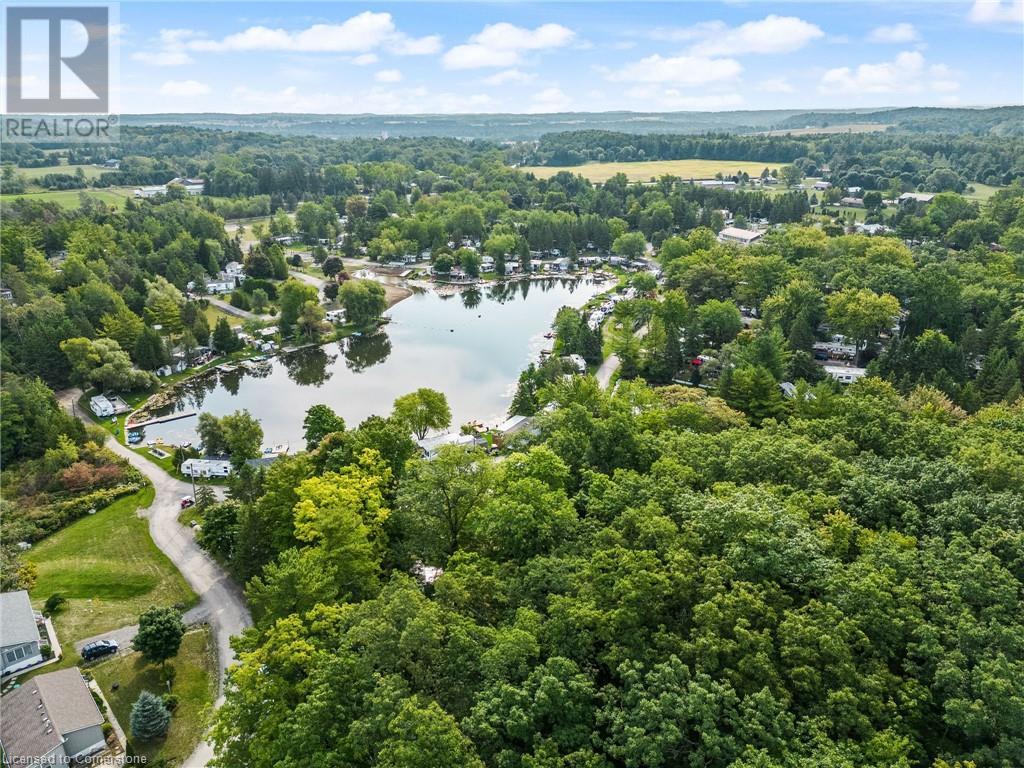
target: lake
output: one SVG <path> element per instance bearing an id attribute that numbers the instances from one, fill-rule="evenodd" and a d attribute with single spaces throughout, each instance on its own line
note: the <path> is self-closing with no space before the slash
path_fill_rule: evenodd
<path id="1" fill-rule="evenodd" d="M 245 408 L 262 422 L 265 444 L 289 443 L 293 451 L 304 447 L 302 422 L 307 409 L 314 404 L 328 404 L 351 428 L 370 415 L 389 415 L 394 398 L 424 386 L 444 392 L 451 408 L 453 428 L 476 419 L 488 426 L 503 422 L 521 371 L 551 342 L 543 337 L 561 306 L 580 307 L 596 294 L 612 286 L 593 282 L 590 278 L 510 281 L 445 295 L 429 290 L 403 300 L 386 312 L 390 322 L 375 333 L 277 356 L 261 371 L 213 372 L 186 382 L 172 411 L 208 412 L 220 416 Z M 176 444 L 198 441 L 195 431 L 198 416 L 147 426 L 144 439 Z"/>

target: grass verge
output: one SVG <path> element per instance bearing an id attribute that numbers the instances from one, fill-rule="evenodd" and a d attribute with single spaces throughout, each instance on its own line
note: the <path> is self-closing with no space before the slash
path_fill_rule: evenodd
<path id="1" fill-rule="evenodd" d="M 148 742 L 135 741 L 130 733 L 131 709 L 143 689 L 159 695 L 167 692 L 166 685 L 161 682 L 161 666 L 147 662 L 136 652 L 119 655 L 88 669 L 100 687 L 118 720 L 127 733 L 135 754 L 144 756 L 149 763 L 163 759 L 170 765 L 180 765 L 192 752 L 206 730 L 209 716 L 216 695 L 217 677 L 216 655 L 209 629 L 205 627 L 186 633 L 177 656 L 166 664 L 175 670 L 171 693 L 178 697 L 178 704 L 172 716 L 170 728 L 165 737 Z"/>
<path id="2" fill-rule="evenodd" d="M 54 624 L 66 656 L 74 654 L 73 642 L 135 622 L 139 614 L 151 605 L 192 605 L 196 598 L 180 573 L 150 539 L 147 521 L 137 515 L 137 509 L 148 507 L 154 499 L 153 487 L 149 486 L 135 494 L 122 498 L 93 515 L 84 518 L 43 540 L 27 553 L 27 559 L 37 566 L 37 581 L 30 594 L 36 607 L 40 607 L 51 594 L 60 593 L 68 599 L 68 606 L 54 617 Z"/>

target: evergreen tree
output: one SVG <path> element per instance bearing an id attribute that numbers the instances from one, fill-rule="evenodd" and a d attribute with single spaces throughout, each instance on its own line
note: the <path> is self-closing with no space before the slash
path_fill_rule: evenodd
<path id="1" fill-rule="evenodd" d="M 232 329 L 226 318 L 220 317 L 218 321 L 212 336 L 212 346 L 218 351 L 224 354 L 229 354 L 236 351 L 241 348 L 242 343 Z"/>
<path id="2" fill-rule="evenodd" d="M 155 329 L 147 326 L 143 329 L 135 343 L 133 358 L 138 367 L 144 370 L 154 370 L 166 364 L 171 360 L 163 339 Z"/>
<path id="3" fill-rule="evenodd" d="M 144 690 L 140 694 L 132 708 L 130 719 L 131 729 L 133 737 L 141 741 L 150 741 L 164 736 L 167 732 L 170 725 L 171 715 L 159 697 L 152 693 Z"/>

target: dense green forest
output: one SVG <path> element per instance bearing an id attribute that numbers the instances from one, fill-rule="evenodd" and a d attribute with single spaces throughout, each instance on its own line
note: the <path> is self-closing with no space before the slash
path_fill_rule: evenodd
<path id="1" fill-rule="evenodd" d="M 554 113 L 549 114 L 371 115 L 236 114 L 164 115 L 122 115 L 122 124 L 128 126 L 179 125 L 293 135 L 313 135 L 337 138 L 378 137 L 383 134 L 414 137 L 435 136 L 512 141 L 534 140 L 545 134 L 564 130 L 567 125 L 584 126 L 588 129 L 640 133 L 701 133 L 709 131 L 726 131 L 738 133 L 816 126 L 826 127 L 854 123 L 872 123 L 901 130 L 976 134 L 992 132 L 1002 135 L 1021 135 L 1022 111 L 1020 107 L 998 107 L 988 109 L 920 108 L 873 110 L 868 109 L 815 112 L 789 110 L 652 112 Z"/>
<path id="2" fill-rule="evenodd" d="M 350 294 L 375 322 L 384 302 L 346 274 L 344 258 L 386 262 L 428 250 L 434 269 L 479 276 L 483 254 L 495 259 L 495 273 L 556 249 L 573 263 L 592 253 L 651 267 L 614 273 L 615 307 L 604 326 L 569 308 L 552 318 L 557 349 L 596 365 L 614 351 L 621 365 L 611 388 L 550 362 L 524 371 L 510 411 L 533 417 L 533 426 L 493 454 L 453 447 L 421 460 L 406 402 L 353 426 L 318 405 L 305 420 L 306 450 L 258 470 L 238 460 L 224 502 L 203 499 L 198 539 L 244 586 L 256 626 L 241 637 L 213 734 L 222 768 L 295 766 L 533 768 L 918 768 L 1014 768 L 1024 763 L 1024 205 L 1020 139 L 907 133 L 812 136 L 647 136 L 588 132 L 551 136 L 525 148 L 441 138 L 339 141 L 200 129 L 125 128 L 120 167 L 106 183 L 161 183 L 180 175 L 206 178 L 206 194 L 188 198 L 181 187 L 116 208 L 85 198 L 77 209 L 28 198 L 0 202 L 2 420 L 4 589 L 32 581 L 12 541 L 37 539 L 139 485 L 140 479 L 102 447 L 102 435 L 64 414 L 51 392 L 70 385 L 106 391 L 149 392 L 172 353 L 233 352 L 242 341 L 196 292 L 234 261 L 245 271 L 229 302 L 271 313 L 281 341 L 316 342 L 323 330 L 320 292 L 288 276 L 291 256 L 274 237 L 291 233 L 305 241 L 336 296 Z M 876 192 L 862 218 L 886 226 L 870 236 L 804 189 L 699 187 L 671 176 L 641 185 L 619 175 L 599 186 L 567 171 L 543 181 L 508 165 L 511 153 L 528 151 L 544 162 L 617 157 L 625 150 L 761 160 L 791 182 L 817 174 Z M 845 387 L 825 375 L 814 347 L 839 335 L 868 375 Z M 224 215 L 251 209 L 265 215 L 247 242 L 225 230 Z M 727 221 L 762 228 L 757 242 L 744 248 L 718 238 Z M 230 447 L 236 416 L 204 421 L 204 439 Z M 958 194 L 969 182 L 1008 183 L 982 204 Z M 886 206 L 882 198 L 920 188 L 938 193 Z M 107 159 L 75 148 L 71 163 Z"/>

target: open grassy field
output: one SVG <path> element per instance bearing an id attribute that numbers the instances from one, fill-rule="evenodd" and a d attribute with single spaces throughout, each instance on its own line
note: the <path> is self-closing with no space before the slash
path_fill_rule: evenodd
<path id="1" fill-rule="evenodd" d="M 216 660 L 209 629 L 203 628 L 186 633 L 177 656 L 166 663 L 176 671 L 170 692 L 178 697 L 178 705 L 172 716 L 170 729 L 164 738 L 150 742 L 138 742 L 132 739 L 130 731 L 131 708 L 143 689 L 161 696 L 167 689 L 161 681 L 159 665 L 147 663 L 138 652 L 115 656 L 88 669 L 102 690 L 116 717 L 128 736 L 136 753 L 146 757 L 148 762 L 163 759 L 170 765 L 180 765 L 190 755 L 206 729 L 207 718 L 216 695 Z"/>
<path id="2" fill-rule="evenodd" d="M 204 310 L 205 316 L 212 332 L 221 317 L 226 318 L 229 324 L 232 328 L 242 325 L 243 319 L 235 315 L 233 315 L 210 303 Z M 225 300 L 228 300 L 229 296 L 225 296 Z"/>
<path id="3" fill-rule="evenodd" d="M 26 558 L 37 566 L 38 579 L 30 594 L 38 609 L 52 593 L 62 593 L 68 600 L 68 607 L 55 616 L 55 627 L 63 645 L 135 622 L 141 612 L 151 605 L 191 605 L 196 598 L 182 576 L 150 538 L 147 521 L 136 515 L 136 509 L 148 507 L 152 502 L 154 493 L 151 486 L 137 493 L 119 500 L 93 515 L 84 518 L 43 540 L 29 551 Z"/>
<path id="4" fill-rule="evenodd" d="M 868 123 L 852 123 L 821 127 L 809 127 L 789 129 L 782 129 L 762 132 L 758 135 L 781 136 L 788 135 L 797 136 L 823 134 L 866 133 L 883 131 L 889 128 L 890 124 Z"/>
<path id="5" fill-rule="evenodd" d="M 75 174 L 78 169 L 81 169 L 86 179 L 92 179 L 97 178 L 106 170 L 111 170 L 101 168 L 94 165 L 68 165 L 26 168 L 15 168 L 15 173 L 20 174 L 30 181 L 36 180 L 48 174 L 54 173 L 67 174 Z"/>
<path id="6" fill-rule="evenodd" d="M 991 186 L 976 182 L 970 182 L 968 186 L 973 187 L 974 192 L 964 192 L 963 196 L 969 199 L 981 202 L 987 202 L 995 193 L 1001 189 L 1000 187 Z"/>
<path id="7" fill-rule="evenodd" d="M 24 198 L 46 202 L 56 202 L 62 207 L 68 209 L 79 208 L 81 202 L 80 195 L 84 193 L 90 197 L 96 198 L 108 204 L 123 206 L 126 200 L 133 192 L 133 188 L 121 187 L 105 189 L 70 190 L 42 191 L 0 195 L 0 202 L 12 202 L 17 199 Z"/>
<path id="8" fill-rule="evenodd" d="M 685 179 L 693 178 L 700 179 L 714 178 L 718 172 L 728 175 L 744 171 L 753 176 L 760 174 L 765 167 L 777 168 L 782 164 L 750 161 L 686 159 L 682 160 L 629 162 L 590 163 L 578 166 L 524 166 L 519 170 L 532 173 L 539 178 L 549 178 L 562 171 L 581 175 L 594 183 L 602 183 L 619 173 L 625 173 L 629 181 L 648 181 L 669 174 Z"/>

